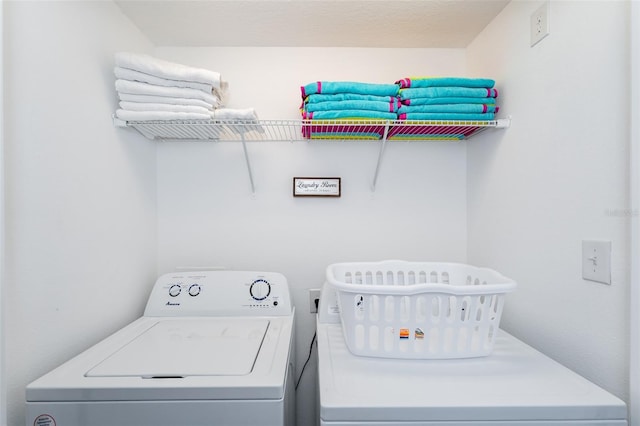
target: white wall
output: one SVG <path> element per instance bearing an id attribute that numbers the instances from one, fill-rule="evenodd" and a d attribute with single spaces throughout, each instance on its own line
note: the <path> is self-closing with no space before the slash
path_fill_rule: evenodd
<path id="1" fill-rule="evenodd" d="M 640 313 L 638 309 L 640 305 L 640 186 L 640 4 L 632 1 L 630 21 L 631 28 L 630 47 L 630 70 L 631 74 L 630 101 L 630 189 L 631 226 L 630 262 L 630 361 L 629 369 L 630 385 L 630 417 L 633 426 L 640 424 L 640 362 L 636 361 L 640 359 Z"/>
<path id="2" fill-rule="evenodd" d="M 120 49 L 149 50 L 151 46 L 111 2 L 10 2 L 5 2 L 4 43 L 6 182 L 6 277 L 3 293 L 5 299 L 6 366 L 8 390 L 8 425 L 24 425 L 24 389 L 27 383 L 94 343 L 141 314 L 155 275 L 156 243 L 155 146 L 130 131 L 114 128 L 110 118 L 116 107 L 113 72 L 113 53 Z"/>
<path id="3" fill-rule="evenodd" d="M 503 325 L 525 341 L 624 399 L 628 398 L 629 266 L 628 164 L 629 146 L 629 2 L 605 1 L 554 1 L 550 5 L 551 34 L 535 46 L 529 46 L 529 16 L 542 2 L 515 1 L 509 4 L 467 50 L 470 73 L 495 76 L 500 87 L 502 112 L 513 116 L 512 126 L 498 137 L 484 135 L 468 143 L 468 257 L 470 262 L 493 267 L 518 281 L 520 288 L 508 298 Z M 585 239 L 612 240 L 612 286 L 595 283 L 581 279 L 581 242 Z"/>
<path id="4" fill-rule="evenodd" d="M 4 190 L 5 186 L 4 179 L 4 85 L 4 31 L 0 31 L 0 425 L 7 424 L 6 393 L 6 379 L 5 358 L 6 356 L 4 332 L 5 328 L 4 279 L 5 273 L 4 256 L 5 228 L 4 213 L 5 209 L 4 198 Z M 0 28 L 3 28 L 4 22 L 4 2 L 0 1 Z"/>
<path id="5" fill-rule="evenodd" d="M 392 143 L 387 146 L 376 191 L 370 189 L 379 149 L 379 143 L 253 142 L 248 145 L 256 181 L 256 195 L 252 198 L 241 145 L 237 143 L 204 143 L 162 142 L 158 148 L 158 219 L 159 273 L 184 264 L 274 270 L 288 277 L 297 311 L 297 363 L 299 372 L 306 358 L 315 325 L 313 316 L 309 313 L 307 289 L 321 287 L 326 266 L 333 262 L 398 258 L 412 260 L 434 259 L 466 261 L 466 145 L 457 143 Z M 220 71 L 230 84 L 230 107 L 255 107 L 260 117 L 267 119 L 299 118 L 300 86 L 318 80 L 349 80 L 389 83 L 406 76 L 425 74 L 457 75 L 464 72 L 464 50 L 413 49 L 261 48 L 210 49 L 206 48 L 157 48 L 157 55 L 167 59 Z M 338 176 L 342 178 L 343 194 L 340 199 L 302 199 L 291 197 L 293 176 Z M 315 424 L 315 366 L 311 363 L 298 392 L 298 426 Z"/>

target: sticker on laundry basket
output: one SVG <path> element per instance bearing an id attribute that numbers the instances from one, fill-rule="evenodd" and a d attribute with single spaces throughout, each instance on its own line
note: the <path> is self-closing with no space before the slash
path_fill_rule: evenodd
<path id="1" fill-rule="evenodd" d="M 42 414 L 35 418 L 33 425 L 36 426 L 56 426 L 56 423 L 53 417 L 47 414 Z"/>
<path id="2" fill-rule="evenodd" d="M 410 333 L 409 329 L 405 328 L 401 328 L 400 331 L 399 335 L 400 339 L 408 339 L 410 335 Z"/>
<path id="3" fill-rule="evenodd" d="M 414 337 L 416 340 L 420 340 L 424 339 L 424 331 L 420 328 L 416 328 L 414 332 Z"/>

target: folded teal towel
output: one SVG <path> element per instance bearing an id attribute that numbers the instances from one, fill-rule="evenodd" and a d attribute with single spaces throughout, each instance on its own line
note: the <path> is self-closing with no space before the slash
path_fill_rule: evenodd
<path id="1" fill-rule="evenodd" d="M 393 113 L 398 111 L 399 106 L 401 105 L 399 99 L 395 98 L 391 98 L 394 102 L 362 101 L 358 100 L 350 101 L 331 101 L 306 104 L 304 106 L 304 110 L 310 112 L 318 111 L 347 110 L 359 110 L 376 111 Z"/>
<path id="2" fill-rule="evenodd" d="M 483 121 L 494 120 L 496 114 L 492 113 L 476 114 L 468 113 L 470 114 L 458 113 L 405 113 L 397 115 L 399 120 L 457 120 L 464 121 L 468 120 L 475 121 Z"/>
<path id="3" fill-rule="evenodd" d="M 397 99 L 396 95 L 390 96 L 382 96 L 361 94 L 351 93 L 339 93 L 337 94 L 315 94 L 307 96 L 304 100 L 307 103 L 312 103 L 334 101 L 359 100 L 373 101 L 384 102 L 391 102 Z"/>
<path id="4" fill-rule="evenodd" d="M 302 97 L 303 99 L 312 94 L 321 94 L 352 93 L 359 94 L 383 96 L 396 96 L 400 86 L 396 84 L 384 84 L 353 82 L 345 82 L 317 81 L 301 87 Z"/>
<path id="5" fill-rule="evenodd" d="M 415 106 L 420 105 L 430 105 L 453 104 L 485 104 L 490 105 L 495 104 L 495 98 L 471 97 L 437 97 L 435 98 L 424 97 L 420 98 L 413 98 L 400 100 L 402 104 L 405 105 Z"/>
<path id="6" fill-rule="evenodd" d="M 400 99 L 408 99 L 428 97 L 434 98 L 443 97 L 465 97 L 488 98 L 494 98 L 498 96 L 498 93 L 496 89 L 484 88 L 449 87 L 430 87 L 426 88 L 409 88 L 400 90 Z"/>
<path id="7" fill-rule="evenodd" d="M 396 84 L 399 84 L 401 88 L 414 88 L 437 87 L 458 87 L 481 88 L 491 88 L 495 85 L 495 81 L 491 79 L 481 78 L 444 77 L 416 77 L 412 78 L 406 78 L 396 81 Z"/>
<path id="8" fill-rule="evenodd" d="M 392 113 L 375 111 L 357 110 L 341 110 L 336 111 L 332 111 L 302 112 L 303 119 L 320 119 L 318 120 L 327 119 L 374 119 L 397 120 L 397 113 Z"/>
<path id="9" fill-rule="evenodd" d="M 494 105 L 480 104 L 444 104 L 440 105 L 422 105 L 412 106 L 403 105 L 398 110 L 398 114 L 405 113 L 488 113 L 497 112 L 498 108 Z"/>

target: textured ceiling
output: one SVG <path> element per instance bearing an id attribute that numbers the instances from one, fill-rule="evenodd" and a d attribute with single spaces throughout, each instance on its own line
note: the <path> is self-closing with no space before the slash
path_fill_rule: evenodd
<path id="1" fill-rule="evenodd" d="M 126 16 L 157 46 L 230 46 L 371 47 L 461 48 L 467 46 L 506 5 L 510 0 L 292 0 L 285 1 L 269 0 L 250 1 L 238 0 L 114 0 Z"/>

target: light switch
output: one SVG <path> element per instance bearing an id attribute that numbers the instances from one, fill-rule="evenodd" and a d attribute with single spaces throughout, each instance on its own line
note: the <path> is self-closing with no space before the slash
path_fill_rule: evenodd
<path id="1" fill-rule="evenodd" d="M 582 275 L 584 279 L 611 285 L 611 241 L 582 241 Z"/>

